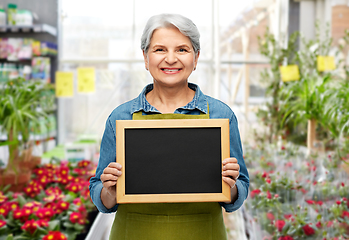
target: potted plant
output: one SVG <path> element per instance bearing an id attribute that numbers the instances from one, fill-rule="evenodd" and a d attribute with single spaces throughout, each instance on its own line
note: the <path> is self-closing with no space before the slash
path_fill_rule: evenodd
<path id="1" fill-rule="evenodd" d="M 30 177 L 30 171 L 24 171 L 19 174 L 21 170 L 29 170 L 27 169 L 23 169 L 24 163 L 30 163 L 31 159 L 32 145 L 32 141 L 29 140 L 33 129 L 29 127 L 30 125 L 35 126 L 39 123 L 40 118 L 48 116 L 41 107 L 42 103 L 46 100 L 42 96 L 42 94 L 45 90 L 45 84 L 41 82 L 30 80 L 26 80 L 22 78 L 18 78 L 16 79 L 10 80 L 3 84 L 0 89 L 0 127 L 2 131 L 7 137 L 7 141 L 1 143 L 3 145 L 7 145 L 9 150 L 9 155 L 8 164 L 4 171 L 8 174 L 1 174 L 1 181 L 5 181 L 6 177 L 12 176 L 12 180 L 11 184 L 18 182 L 20 178 L 29 175 Z"/>

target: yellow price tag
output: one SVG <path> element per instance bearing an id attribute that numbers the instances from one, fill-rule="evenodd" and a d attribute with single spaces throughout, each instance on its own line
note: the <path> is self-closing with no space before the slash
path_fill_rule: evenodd
<path id="1" fill-rule="evenodd" d="M 317 59 L 317 70 L 321 72 L 326 71 L 328 71 L 336 69 L 334 58 L 333 56 L 318 56 Z"/>
<path id="2" fill-rule="evenodd" d="M 73 95 L 73 73 L 69 72 L 56 72 L 55 77 L 56 75 L 55 86 L 56 97 L 72 97 Z"/>
<path id="3" fill-rule="evenodd" d="M 90 93 L 95 92 L 95 69 L 93 68 L 78 68 L 77 73 L 78 71 L 78 89 L 77 89 L 79 93 Z"/>
<path id="4" fill-rule="evenodd" d="M 298 65 L 289 65 L 285 66 L 280 66 L 280 70 L 281 76 L 283 82 L 294 81 L 295 81 L 300 79 L 300 75 Z"/>

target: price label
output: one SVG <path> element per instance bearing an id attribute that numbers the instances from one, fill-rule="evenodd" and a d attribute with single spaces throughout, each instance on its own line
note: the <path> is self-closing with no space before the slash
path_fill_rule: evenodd
<path id="1" fill-rule="evenodd" d="M 73 95 L 73 73 L 71 72 L 56 72 L 56 84 L 55 82 L 56 97 L 72 97 Z"/>
<path id="2" fill-rule="evenodd" d="M 294 81 L 298 80 L 300 79 L 300 75 L 298 65 L 289 65 L 285 66 L 280 66 L 280 68 L 281 78 L 283 82 Z"/>
<path id="3" fill-rule="evenodd" d="M 78 68 L 77 73 L 78 71 L 78 89 L 77 89 L 79 93 L 91 93 L 95 92 L 95 69 L 93 68 Z"/>
<path id="4" fill-rule="evenodd" d="M 318 56 L 317 59 L 317 70 L 321 72 L 325 71 L 329 71 L 337 69 L 336 68 L 334 58 L 333 56 Z"/>

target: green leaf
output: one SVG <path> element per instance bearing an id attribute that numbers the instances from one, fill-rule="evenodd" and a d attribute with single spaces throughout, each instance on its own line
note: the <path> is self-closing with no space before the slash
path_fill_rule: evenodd
<path id="1" fill-rule="evenodd" d="M 22 195 L 18 195 L 17 200 L 18 198 L 18 202 L 21 207 L 23 207 L 27 202 L 23 196 Z"/>
<path id="2" fill-rule="evenodd" d="M 58 220 L 51 220 L 53 221 L 49 221 L 49 223 L 48 230 L 51 231 L 59 231 L 60 229 L 60 221 Z"/>

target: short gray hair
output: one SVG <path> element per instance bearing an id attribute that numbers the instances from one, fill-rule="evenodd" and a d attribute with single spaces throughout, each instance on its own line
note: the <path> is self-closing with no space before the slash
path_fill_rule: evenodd
<path id="1" fill-rule="evenodd" d="M 181 33 L 189 38 L 192 44 L 196 56 L 200 50 L 200 44 L 199 37 L 200 39 L 200 34 L 195 24 L 189 19 L 181 15 L 177 14 L 160 14 L 151 17 L 148 21 L 144 29 L 141 39 L 141 49 L 147 54 L 152 36 L 155 30 L 161 28 L 172 27 L 176 27 Z"/>

